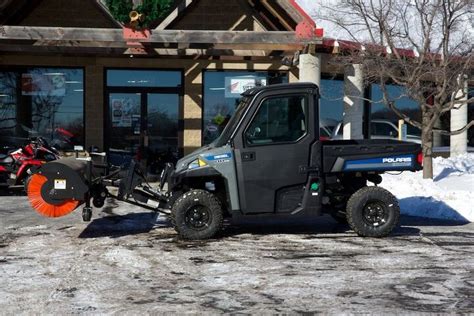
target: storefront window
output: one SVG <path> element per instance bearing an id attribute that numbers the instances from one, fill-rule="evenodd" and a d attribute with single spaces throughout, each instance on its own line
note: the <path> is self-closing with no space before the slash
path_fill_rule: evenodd
<path id="1" fill-rule="evenodd" d="M 320 133 L 321 139 L 326 140 L 330 139 L 334 131 L 343 119 L 344 105 L 343 101 L 344 91 L 344 81 L 335 79 L 322 79 L 320 89 Z M 342 131 L 342 127 L 338 129 Z"/>
<path id="2" fill-rule="evenodd" d="M 288 77 L 287 73 L 273 72 L 257 72 L 235 71 L 224 71 L 220 72 L 210 71 L 204 72 L 204 98 L 203 129 L 203 143 L 208 144 L 218 137 L 231 117 L 240 101 L 241 95 L 244 91 L 255 87 L 288 82 Z"/>
<path id="3" fill-rule="evenodd" d="M 40 136 L 45 138 L 58 148 L 64 150 L 72 150 L 74 145 L 83 144 L 84 118 L 84 90 L 83 70 L 79 69 L 44 68 L 29 68 L 16 71 L 0 72 L 0 136 L 2 143 L 15 146 L 25 143 L 29 137 Z"/>
<path id="4" fill-rule="evenodd" d="M 380 85 L 374 83 L 371 87 L 371 120 L 370 133 L 372 138 L 398 138 L 398 122 L 400 118 L 389 108 L 388 108 L 383 101 L 383 94 Z M 394 102 L 395 106 L 405 114 L 414 119 L 420 121 L 421 115 L 417 102 L 407 97 L 404 91 L 404 87 L 393 85 L 386 85 L 390 101 Z M 421 134 L 420 130 L 410 125 L 407 125 L 407 133 L 408 137 L 414 137 L 419 138 Z"/>

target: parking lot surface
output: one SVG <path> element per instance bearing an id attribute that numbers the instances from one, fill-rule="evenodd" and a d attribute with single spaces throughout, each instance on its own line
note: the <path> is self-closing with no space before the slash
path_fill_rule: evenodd
<path id="1" fill-rule="evenodd" d="M 131 206 L 110 201 L 101 212 L 95 211 L 92 222 L 82 223 L 80 210 L 60 219 L 42 218 L 30 209 L 26 197 L 0 197 L 0 314 L 34 313 L 154 313 L 158 312 L 231 313 L 293 313 L 304 312 L 347 313 L 370 312 L 374 313 L 421 312 L 474 312 L 474 225 L 403 217 L 401 225 L 392 236 L 382 239 L 359 238 L 346 226 L 337 223 L 327 216 L 310 220 L 285 218 L 273 219 L 257 219 L 228 226 L 217 239 L 203 242 L 180 241 L 165 218 Z"/>

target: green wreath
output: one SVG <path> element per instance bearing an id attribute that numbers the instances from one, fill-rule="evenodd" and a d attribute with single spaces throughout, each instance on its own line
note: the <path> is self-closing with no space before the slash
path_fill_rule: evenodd
<path id="1" fill-rule="evenodd" d="M 140 27 L 147 28 L 151 26 L 159 20 L 167 16 L 167 14 L 171 11 L 174 0 L 143 0 L 142 4 L 139 5 L 135 8 L 133 8 L 133 0 L 106 0 L 106 4 L 110 12 L 115 19 L 125 25 L 129 23 L 130 19 L 129 15 L 131 11 L 136 11 L 141 14 L 144 14 L 145 18 L 140 24 Z"/>

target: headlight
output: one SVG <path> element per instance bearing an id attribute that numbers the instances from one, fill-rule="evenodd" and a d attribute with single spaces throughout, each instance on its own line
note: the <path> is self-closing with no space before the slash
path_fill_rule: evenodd
<path id="1" fill-rule="evenodd" d="M 207 163 L 204 161 L 198 158 L 199 159 L 196 159 L 190 163 L 188 165 L 188 169 L 194 169 L 202 167 L 207 166 Z"/>

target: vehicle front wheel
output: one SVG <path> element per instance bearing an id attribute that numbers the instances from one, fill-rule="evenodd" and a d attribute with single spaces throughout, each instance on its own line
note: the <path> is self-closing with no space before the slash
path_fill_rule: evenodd
<path id="1" fill-rule="evenodd" d="M 365 187 L 355 192 L 350 198 L 347 204 L 346 212 L 348 224 L 359 236 L 370 237 L 383 237 L 389 235 L 399 222 L 400 210 L 398 202 L 395 196 L 388 191 L 380 187 Z"/>
<path id="2" fill-rule="evenodd" d="M 204 190 L 191 190 L 178 198 L 172 207 L 171 213 L 172 219 L 175 229 L 182 238 L 193 240 L 199 240 L 211 238 L 223 227 L 223 210 L 219 199 L 214 195 Z"/>

